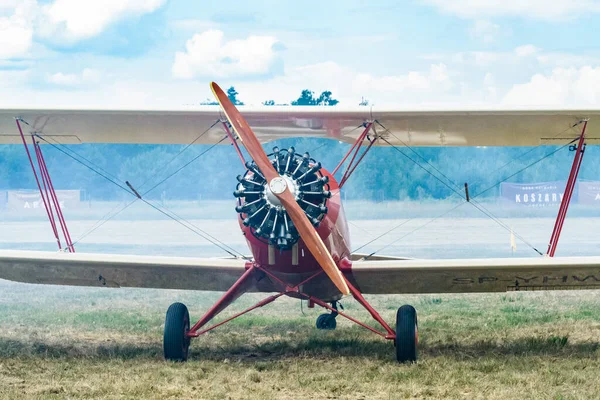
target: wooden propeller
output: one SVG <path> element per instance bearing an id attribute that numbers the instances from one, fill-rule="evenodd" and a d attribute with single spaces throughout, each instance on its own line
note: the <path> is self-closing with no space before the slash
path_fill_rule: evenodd
<path id="1" fill-rule="evenodd" d="M 246 121 L 224 92 L 215 82 L 211 82 L 212 91 L 223 110 L 228 120 L 235 130 L 246 149 L 265 178 L 272 192 L 280 201 L 293 222 L 300 236 L 313 256 L 338 289 L 345 295 L 349 295 L 349 289 L 341 272 L 336 265 L 320 237 L 293 196 L 285 181 L 273 167 L 256 136 Z"/>

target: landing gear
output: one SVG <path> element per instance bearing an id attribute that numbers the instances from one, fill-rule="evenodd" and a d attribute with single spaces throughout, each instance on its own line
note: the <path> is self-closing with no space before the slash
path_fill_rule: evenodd
<path id="1" fill-rule="evenodd" d="M 190 328 L 189 315 L 187 307 L 181 303 L 173 303 L 167 311 L 165 321 L 163 346 L 165 359 L 171 361 L 177 361 L 182 362 L 187 360 L 190 342 L 190 338 L 186 334 Z"/>
<path id="2" fill-rule="evenodd" d="M 336 321 L 336 317 L 332 314 L 323 314 L 319 315 L 316 321 L 316 328 L 322 330 L 335 330 L 337 325 Z"/>
<path id="3" fill-rule="evenodd" d="M 337 325 L 336 320 L 337 314 L 338 316 L 337 310 L 338 302 L 335 301 L 331 303 L 332 307 L 335 311 L 330 312 L 332 313 L 327 313 L 319 315 L 316 321 L 316 328 L 322 330 L 335 330 Z M 339 304 L 342 309 L 344 308 Z"/>
<path id="4" fill-rule="evenodd" d="M 411 363 L 416 362 L 417 358 L 418 336 L 417 314 L 415 308 L 409 305 L 404 305 L 398 309 L 396 321 L 396 338 L 395 342 L 396 348 L 396 357 L 398 362 L 403 363 Z"/>

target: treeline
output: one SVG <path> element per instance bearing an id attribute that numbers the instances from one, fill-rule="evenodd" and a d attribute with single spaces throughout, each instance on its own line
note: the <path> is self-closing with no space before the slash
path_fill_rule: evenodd
<path id="1" fill-rule="evenodd" d="M 278 103 L 272 99 L 263 101 L 261 104 L 265 106 L 287 106 L 291 104 L 293 106 L 334 106 L 340 103 L 338 100 L 333 98 L 331 91 L 327 90 L 323 91 L 319 96 L 315 96 L 314 92 L 308 89 L 304 89 L 298 98 L 287 103 Z M 237 91 L 232 85 L 226 92 L 228 97 L 234 105 L 245 105 L 245 103 L 238 98 L 239 93 Z M 199 104 L 201 105 L 219 105 L 219 103 L 213 100 L 207 99 Z M 368 100 L 363 98 L 359 104 L 364 106 L 368 105 Z"/>
<path id="2" fill-rule="evenodd" d="M 498 192 L 498 183 L 508 177 L 510 182 L 533 182 L 567 180 L 574 153 L 565 148 L 544 159 L 546 155 L 556 150 L 554 146 L 541 146 L 534 149 L 521 147 L 494 147 L 482 148 L 458 147 L 406 148 L 374 147 L 345 186 L 345 195 L 348 199 L 389 200 L 406 200 L 443 199 L 462 194 L 464 183 L 468 181 L 471 195 L 496 196 Z M 130 182 L 137 191 L 150 198 L 185 199 L 230 199 L 236 184 L 235 176 L 245 171 L 231 145 L 214 146 L 202 145 L 190 146 L 184 153 L 178 154 L 184 147 L 179 145 L 66 145 L 61 149 L 81 161 L 76 161 L 55 148 L 43 145 L 43 151 L 56 189 L 81 189 L 90 199 L 101 200 L 121 199 L 129 196 L 116 183 L 126 187 L 125 181 Z M 13 189 L 35 189 L 36 185 L 23 146 L 3 145 L 0 149 L 0 190 Z M 351 145 L 327 139 L 295 138 L 270 143 L 264 147 L 269 153 L 274 145 L 284 149 L 293 145 L 300 154 L 307 151 L 327 169 L 333 170 Z M 595 146 L 587 146 L 579 179 L 600 180 L 600 150 Z"/>

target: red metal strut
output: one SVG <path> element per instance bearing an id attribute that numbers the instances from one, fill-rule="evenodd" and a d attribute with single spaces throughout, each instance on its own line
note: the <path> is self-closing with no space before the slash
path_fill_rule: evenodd
<path id="1" fill-rule="evenodd" d="M 339 187 L 341 188 L 352 174 L 376 141 L 377 137 L 370 139 L 367 137 L 370 130 L 374 122 L 369 122 L 364 124 L 365 129 L 364 130 L 337 166 L 332 173 L 333 176 L 338 171 L 349 156 L 353 153 L 353 155 L 342 177 L 339 181 Z M 355 161 L 356 157 L 360 150 L 366 137 L 369 143 L 364 151 L 356 162 Z"/>
<path id="2" fill-rule="evenodd" d="M 52 228 L 53 233 L 57 242 L 59 250 L 63 250 L 56 222 L 55 215 L 58 219 L 64 239 L 66 243 L 66 249 L 70 252 L 75 252 L 72 240 L 54 187 L 38 141 L 35 140 L 35 134 L 31 133 L 31 138 L 39 171 L 39 178 L 20 123 L 25 122 L 17 118 L 16 123 L 32 169 L 40 195 Z M 42 182 L 40 185 L 40 177 Z"/>
<path id="3" fill-rule="evenodd" d="M 573 162 L 569 177 L 567 182 L 556 220 L 548 247 L 547 253 L 551 258 L 555 254 L 559 239 L 569 206 L 573 193 L 575 185 L 582 161 L 585 150 L 585 133 L 588 121 L 585 119 L 577 146 L 575 149 L 576 153 Z"/>
<path id="4" fill-rule="evenodd" d="M 322 300 L 307 294 L 300 291 L 300 288 L 305 284 L 323 273 L 323 271 L 318 271 L 301 282 L 292 286 L 288 284 L 273 274 L 267 269 L 256 265 L 252 265 L 205 315 L 185 334 L 189 337 L 197 337 L 229 322 L 255 309 L 269 304 L 282 296 L 292 294 L 306 298 L 312 305 L 317 304 L 324 308 L 336 313 L 341 316 L 389 340 L 394 340 L 396 336 L 394 331 L 381 317 L 366 300 L 358 290 L 344 277 L 351 292 L 354 297 L 387 332 L 382 332 L 356 319 L 341 311 L 337 310 Z M 269 276 L 272 280 L 281 285 L 284 289 L 278 293 L 265 298 L 254 305 L 222 321 L 207 328 L 200 330 L 207 323 L 236 299 L 252 285 L 251 278 L 257 278 L 256 273 L 263 273 Z"/>

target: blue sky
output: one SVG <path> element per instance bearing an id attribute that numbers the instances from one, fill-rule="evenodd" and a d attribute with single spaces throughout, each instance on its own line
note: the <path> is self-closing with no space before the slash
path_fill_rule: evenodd
<path id="1" fill-rule="evenodd" d="M 457 108 L 479 106 L 489 108 L 527 106 L 600 108 L 600 35 L 593 33 L 600 20 L 600 1 L 596 0 L 500 0 L 328 1 L 198 2 L 171 0 L 117 0 L 93 1 L 71 0 L 0 0 L 0 107 L 45 106 L 118 107 L 177 107 L 194 105 L 210 97 L 208 82 L 215 80 L 223 86 L 235 85 L 245 103 L 257 105 L 268 99 L 287 104 L 304 89 L 331 90 L 342 106 L 353 107 L 364 97 L 377 106 Z"/>

